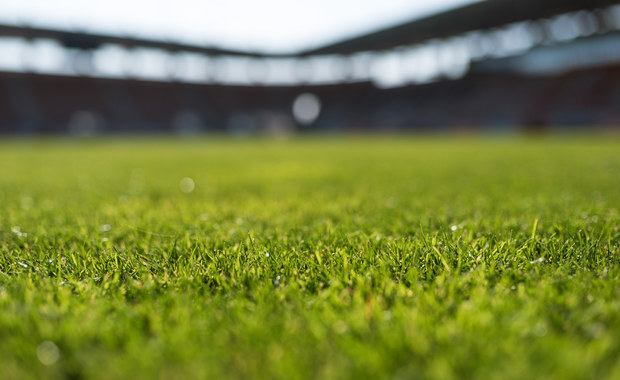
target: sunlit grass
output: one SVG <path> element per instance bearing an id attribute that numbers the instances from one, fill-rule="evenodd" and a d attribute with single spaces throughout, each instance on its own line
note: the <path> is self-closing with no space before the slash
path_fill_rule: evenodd
<path id="1" fill-rule="evenodd" d="M 346 138 L 281 141 L 206 140 L 197 142 L 155 140 L 13 141 L 0 144 L 0 378 L 7 378 L 273 378 L 574 378 L 620 378 L 620 227 L 620 143 L 613 140 L 472 140 L 395 138 Z"/>

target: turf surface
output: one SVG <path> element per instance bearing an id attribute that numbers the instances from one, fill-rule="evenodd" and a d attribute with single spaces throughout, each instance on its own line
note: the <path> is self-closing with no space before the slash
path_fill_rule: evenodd
<path id="1" fill-rule="evenodd" d="M 4 379 L 39 378 L 107 379 L 200 378 L 504 378 L 556 378 L 560 379 L 620 378 L 620 227 L 620 142 L 612 139 L 478 140 L 391 138 L 345 138 L 274 141 L 205 140 L 198 142 L 156 140 L 40 141 L 11 141 L 0 144 L 0 375 Z"/>

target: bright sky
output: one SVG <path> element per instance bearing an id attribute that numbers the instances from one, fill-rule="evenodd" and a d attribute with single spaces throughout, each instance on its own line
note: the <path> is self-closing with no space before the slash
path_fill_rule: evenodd
<path id="1" fill-rule="evenodd" d="M 96 0 L 0 0 L 0 22 L 108 33 L 203 44 L 229 48 L 270 52 L 291 52 L 321 45 L 468 3 L 477 0 Z"/>

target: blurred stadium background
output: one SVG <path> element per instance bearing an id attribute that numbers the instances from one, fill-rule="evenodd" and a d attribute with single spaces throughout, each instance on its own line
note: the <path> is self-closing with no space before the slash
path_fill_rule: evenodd
<path id="1" fill-rule="evenodd" d="M 4 134 L 36 134 L 175 133 L 187 135 L 204 132 L 224 132 L 241 135 L 323 131 L 488 131 L 495 132 L 620 130 L 620 3 L 616 0 L 487 0 L 457 7 L 327 45 L 291 53 L 272 53 L 218 48 L 170 41 L 11 23 L 0 24 L 0 131 Z"/>

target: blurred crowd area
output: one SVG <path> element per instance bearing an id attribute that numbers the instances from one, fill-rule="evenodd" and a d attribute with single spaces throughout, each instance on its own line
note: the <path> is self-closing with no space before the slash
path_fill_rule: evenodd
<path id="1" fill-rule="evenodd" d="M 147 132 L 190 134 L 205 132 L 225 132 L 240 135 L 263 134 L 283 134 L 299 131 L 445 131 L 449 130 L 514 131 L 544 131 L 586 129 L 598 127 L 615 129 L 620 124 L 620 66 L 581 70 L 554 76 L 529 76 L 486 73 L 472 73 L 460 79 L 380 90 L 371 82 L 320 86 L 286 87 L 234 86 L 57 76 L 12 73 L 0 73 L 0 124 L 3 132 L 23 134 L 44 133 L 67 133 L 86 135 L 102 133 Z"/>

